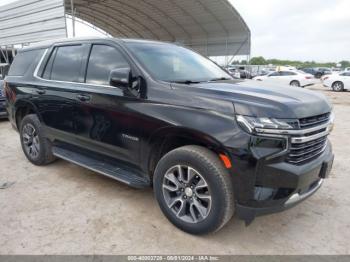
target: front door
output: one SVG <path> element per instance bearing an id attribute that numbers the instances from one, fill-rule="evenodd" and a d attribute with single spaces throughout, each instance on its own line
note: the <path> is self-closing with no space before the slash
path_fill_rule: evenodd
<path id="1" fill-rule="evenodd" d="M 136 114 L 132 112 L 132 104 L 138 103 L 138 98 L 126 95 L 123 90 L 109 85 L 109 77 L 112 70 L 122 68 L 131 68 L 129 62 L 120 50 L 114 46 L 103 44 L 93 44 L 90 49 L 90 53 L 86 67 L 85 86 L 85 90 L 81 90 L 78 96 L 80 112 L 76 119 L 76 125 L 80 127 L 79 135 L 83 140 L 88 142 L 89 149 L 114 157 L 127 162 L 137 164 L 139 160 L 139 135 L 140 129 L 135 127 L 138 123 Z"/>

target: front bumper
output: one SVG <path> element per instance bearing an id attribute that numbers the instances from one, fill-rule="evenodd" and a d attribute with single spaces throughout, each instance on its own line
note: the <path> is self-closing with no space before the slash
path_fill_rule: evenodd
<path id="1" fill-rule="evenodd" d="M 258 167 L 257 178 L 254 187 L 254 193 L 252 197 L 246 201 L 239 199 L 236 204 L 236 216 L 249 224 L 258 216 L 279 212 L 293 207 L 306 199 L 315 193 L 322 185 L 325 179 L 328 177 L 331 170 L 334 158 L 332 151 L 331 145 L 329 141 L 326 150 L 316 159 L 308 163 L 301 166 L 296 166 L 286 163 L 273 163 Z"/>

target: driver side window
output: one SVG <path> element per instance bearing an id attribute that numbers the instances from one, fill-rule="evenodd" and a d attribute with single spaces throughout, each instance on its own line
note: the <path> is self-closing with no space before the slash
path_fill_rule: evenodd
<path id="1" fill-rule="evenodd" d="M 111 46 L 97 44 L 93 45 L 89 59 L 87 71 L 86 76 L 86 83 L 90 84 L 103 85 L 109 85 L 109 77 L 112 70 L 123 68 L 127 68 L 131 67 L 120 51 L 115 48 Z"/>

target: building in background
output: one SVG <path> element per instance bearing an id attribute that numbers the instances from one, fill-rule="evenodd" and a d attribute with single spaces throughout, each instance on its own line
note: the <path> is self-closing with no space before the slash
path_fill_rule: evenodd
<path id="1" fill-rule="evenodd" d="M 124 0 L 22 0 L 0 7 L 0 50 L 8 50 L 17 45 L 21 46 L 45 40 L 67 37 L 67 27 L 66 18 L 69 16 L 73 22 L 73 35 L 75 30 L 75 21 L 78 20 L 100 30 L 113 37 L 150 39 L 163 41 L 174 42 L 190 47 L 206 56 L 218 56 L 225 57 L 225 64 L 230 64 L 229 58 L 237 56 L 245 56 L 249 58 L 251 46 L 251 39 L 250 30 L 240 15 L 228 0 L 134 0 L 130 1 Z"/>

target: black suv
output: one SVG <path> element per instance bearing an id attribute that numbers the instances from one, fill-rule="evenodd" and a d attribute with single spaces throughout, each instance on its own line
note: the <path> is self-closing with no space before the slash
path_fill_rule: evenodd
<path id="1" fill-rule="evenodd" d="M 19 131 L 24 154 L 34 165 L 46 165 L 58 158 L 67 160 L 137 188 L 153 186 L 156 198 L 165 216 L 180 229 L 193 234 L 202 234 L 218 230 L 228 222 L 234 213 L 248 224 L 258 215 L 284 210 L 302 201 L 318 190 L 330 171 L 333 160 L 331 146 L 327 137 L 333 126 L 332 108 L 323 95 L 307 90 L 263 86 L 263 83 L 235 81 L 223 70 L 206 58 L 186 48 L 173 44 L 140 40 L 110 39 L 91 39 L 87 40 L 69 40 L 52 44 L 42 44 L 19 51 L 4 82 L 10 120 Z"/>

